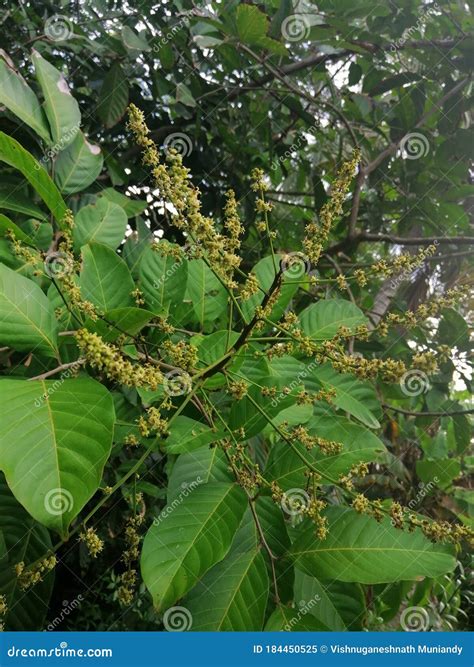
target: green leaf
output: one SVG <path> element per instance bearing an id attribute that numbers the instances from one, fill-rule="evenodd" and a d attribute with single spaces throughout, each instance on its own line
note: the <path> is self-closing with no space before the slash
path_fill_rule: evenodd
<path id="1" fill-rule="evenodd" d="M 358 326 L 369 323 L 363 312 L 356 305 L 351 302 L 340 299 L 328 299 L 312 304 L 302 311 L 300 318 L 301 328 L 305 334 L 315 341 L 328 340 L 334 337 L 341 326 L 348 327 L 352 333 Z"/>
<path id="2" fill-rule="evenodd" d="M 60 193 L 56 186 L 40 163 L 14 139 L 0 131 L 0 160 L 19 170 L 29 182 L 47 206 L 55 218 L 58 223 L 61 223 L 67 209 L 66 205 L 62 198 Z"/>
<path id="3" fill-rule="evenodd" d="M 332 507 L 325 513 L 329 522 L 329 533 L 327 538 L 322 541 L 315 538 L 313 525 L 309 523 L 293 544 L 289 554 L 297 568 L 312 576 L 316 575 L 322 580 L 326 579 L 367 584 L 387 583 L 402 580 L 414 580 L 420 577 L 434 578 L 453 570 L 456 565 L 452 547 L 444 545 L 431 543 L 418 529 L 412 533 L 404 532 L 393 527 L 388 516 L 380 524 L 367 515 L 358 514 L 355 510 Z"/>
<path id="4" fill-rule="evenodd" d="M 214 482 L 225 483 L 230 483 L 232 480 L 232 474 L 228 468 L 228 463 L 226 458 L 222 451 L 218 448 L 202 447 L 193 452 L 182 454 L 178 457 L 172 468 L 168 483 L 167 496 L 168 503 L 172 504 L 176 499 L 180 497 L 183 491 L 197 482 L 202 484 Z"/>
<path id="5" fill-rule="evenodd" d="M 12 232 L 17 239 L 33 246 L 33 241 L 27 234 L 5 215 L 0 214 L 0 236 L 6 236 L 5 232 L 9 231 Z"/>
<path id="6" fill-rule="evenodd" d="M 170 428 L 170 434 L 166 440 L 164 447 L 167 453 L 172 454 L 179 454 L 193 451 L 205 445 L 208 445 L 223 437 L 222 433 L 215 430 L 204 424 L 188 417 L 180 415 L 173 422 Z"/>
<path id="7" fill-rule="evenodd" d="M 308 613 L 321 622 L 331 631 L 362 630 L 366 612 L 366 608 L 363 589 L 359 584 L 350 584 L 346 582 L 332 581 L 320 582 L 317 578 L 309 576 L 296 569 L 295 584 L 295 601 L 298 607 L 306 607 Z M 311 600 L 316 604 L 308 604 Z"/>
<path id="8" fill-rule="evenodd" d="M 3 413 L 3 427 L 0 437 L 0 467 L 4 472 L 9 486 L 16 498 L 37 521 L 66 537 L 69 525 L 96 491 L 100 483 L 103 469 L 111 450 L 113 426 L 115 417 L 112 397 L 105 387 L 90 378 L 66 379 L 31 381 L 7 379 L 0 380 L 0 401 L 9 408 Z"/>
<path id="9" fill-rule="evenodd" d="M 148 245 L 144 251 L 140 262 L 139 273 L 140 286 L 143 292 L 147 306 L 156 313 L 166 312 L 171 302 L 178 303 L 184 298 L 188 268 L 188 261 L 178 259 L 160 252 L 160 248 L 155 249 Z"/>
<path id="10" fill-rule="evenodd" d="M 335 393 L 332 403 L 337 407 L 349 413 L 370 428 L 379 428 L 380 424 L 377 418 L 374 414 L 374 410 L 380 413 L 380 406 L 375 394 L 373 386 L 369 383 L 347 374 L 340 374 L 334 370 L 330 364 L 324 364 L 312 372 L 310 377 L 320 383 L 326 389 L 330 388 L 334 389 Z M 310 385 L 310 382 L 305 382 L 306 386 Z"/>
<path id="11" fill-rule="evenodd" d="M 224 313 L 227 307 L 227 294 L 226 290 L 212 271 L 202 259 L 195 259 L 188 262 L 188 269 L 187 292 L 192 302 L 193 308 L 199 322 L 206 330 L 210 325 L 214 325 L 216 320 Z"/>
<path id="12" fill-rule="evenodd" d="M 48 219 L 47 214 L 43 211 L 26 197 L 19 192 L 14 192 L 7 190 L 0 191 L 0 209 L 8 209 L 9 211 L 13 211 L 23 213 L 31 218 L 43 221 Z"/>
<path id="13" fill-rule="evenodd" d="M 148 203 L 143 200 L 136 200 L 115 190 L 112 188 L 106 188 L 100 192 L 100 195 L 105 197 L 123 208 L 128 218 L 134 217 L 139 215 L 148 207 Z"/>
<path id="14" fill-rule="evenodd" d="M 306 607 L 300 610 L 290 607 L 279 605 L 271 615 L 266 624 L 264 630 L 267 632 L 292 631 L 298 632 L 307 631 L 309 632 L 314 631 L 318 632 L 330 630 L 327 626 L 306 611 Z"/>
<path id="15" fill-rule="evenodd" d="M 124 115 L 128 106 L 129 92 L 129 85 L 121 64 L 115 61 L 105 77 L 99 94 L 99 98 L 97 108 L 97 114 L 107 128 L 113 127 Z"/>
<path id="16" fill-rule="evenodd" d="M 260 260 L 254 267 L 252 271 L 257 278 L 260 289 L 248 299 L 242 302 L 241 307 L 248 322 L 255 313 L 256 306 L 260 305 L 266 292 L 270 289 L 276 274 L 273 262 L 272 257 L 268 256 Z M 275 304 L 269 318 L 274 321 L 278 321 L 283 315 L 285 310 L 298 288 L 297 282 L 288 272 L 283 274 L 283 282 Z M 283 259 L 283 255 L 276 255 L 276 262 L 278 270 L 280 260 Z"/>
<path id="17" fill-rule="evenodd" d="M 261 631 L 263 627 L 269 589 L 269 580 L 265 563 L 260 548 L 243 553 L 235 552 L 213 567 L 194 588 L 182 603 L 192 616 L 192 625 L 190 629 L 194 631 Z"/>
<path id="18" fill-rule="evenodd" d="M 144 51 L 150 51 L 151 49 L 147 41 L 142 34 L 138 34 L 129 27 L 123 25 L 121 34 L 123 43 L 128 50 L 135 56 Z"/>
<path id="19" fill-rule="evenodd" d="M 238 37 L 242 42 L 250 44 L 259 44 L 262 39 L 266 36 L 268 30 L 269 24 L 267 16 L 255 6 L 251 5 L 242 4 L 238 6 L 236 14 L 236 20 Z"/>
<path id="20" fill-rule="evenodd" d="M 81 208 L 76 216 L 73 236 L 75 245 L 78 248 L 92 241 L 96 241 L 104 244 L 114 249 L 118 247 L 124 237 L 127 224 L 127 217 L 124 211 L 121 207 L 104 197 L 100 197 L 96 203 L 87 205 Z"/>
<path id="21" fill-rule="evenodd" d="M 140 308 L 132 307 L 121 307 L 105 312 L 104 318 L 88 323 L 88 328 L 94 331 L 103 337 L 105 341 L 113 342 L 124 333 L 134 336 L 155 317 L 154 313 Z"/>
<path id="22" fill-rule="evenodd" d="M 8 609 L 5 619 L 6 629 L 16 631 L 26 631 L 41 630 L 46 615 L 54 581 L 54 574 L 50 573 L 31 589 L 27 591 L 20 589 L 14 568 L 17 563 L 24 562 L 27 566 L 44 557 L 51 549 L 52 545 L 48 530 L 35 521 L 18 503 L 10 491 L 5 481 L 4 476 L 0 474 L 0 595 L 5 595 Z M 4 553 L 1 547 L 2 543 L 5 548 Z"/>
<path id="23" fill-rule="evenodd" d="M 49 145 L 52 141 L 47 120 L 39 102 L 35 94 L 22 77 L 14 71 L 13 67 L 4 60 L 0 58 L 0 104 L 4 105 L 16 116 L 30 127 Z"/>
<path id="24" fill-rule="evenodd" d="M 427 485 L 431 484 L 443 489 L 449 488 L 453 480 L 460 476 L 461 470 L 460 460 L 448 458 L 434 460 L 424 459 L 416 461 L 416 472 L 419 478 Z"/>
<path id="25" fill-rule="evenodd" d="M 56 320 L 53 308 L 47 297 L 35 282 L 18 274 L 4 265 L 0 263 L 0 345 L 8 346 L 19 351 L 31 351 L 51 357 L 57 356 L 57 329 Z"/>
<path id="26" fill-rule="evenodd" d="M 92 242 L 82 248 L 82 265 L 79 283 L 82 297 L 91 302 L 103 312 L 118 308 L 133 306 L 134 302 L 131 293 L 134 289 L 134 283 L 126 263 L 111 248 L 104 244 Z"/>
<path id="27" fill-rule="evenodd" d="M 246 507 L 246 496 L 242 489 L 233 484 L 223 484 L 213 483 L 199 485 L 181 493 L 184 497 L 167 506 L 151 527 L 145 537 L 141 559 L 141 570 L 143 579 L 152 596 L 155 608 L 159 611 L 165 610 L 186 594 L 211 567 L 225 557 Z"/>
<path id="28" fill-rule="evenodd" d="M 44 96 L 44 108 L 50 126 L 53 142 L 58 145 L 58 149 L 63 149 L 72 142 L 80 128 L 81 116 L 78 103 L 71 94 L 64 75 L 40 55 L 37 51 L 33 50 L 32 55 L 32 60 L 35 67 L 36 75 Z"/>
<path id="29" fill-rule="evenodd" d="M 61 191 L 65 194 L 70 194 L 82 191 L 95 181 L 102 169 L 103 163 L 103 156 L 100 147 L 89 143 L 82 132 L 80 130 L 76 135 L 73 141 L 66 149 L 61 151 L 55 161 L 54 166 L 54 175 L 55 181 Z"/>
<path id="30" fill-rule="evenodd" d="M 330 480 L 337 480 L 340 476 L 348 473 L 352 466 L 362 462 L 376 462 L 386 450 L 382 441 L 366 427 L 350 421 L 343 416 L 325 415 L 313 417 L 306 425 L 310 434 L 342 443 L 343 448 L 340 453 L 333 455 L 324 455 L 315 448 L 308 453 L 300 443 L 295 444 L 302 455 L 314 465 L 318 473 Z M 299 456 L 284 442 L 279 442 L 272 448 L 265 472 L 268 477 L 276 480 L 284 490 L 295 488 L 304 488 L 306 467 Z"/>

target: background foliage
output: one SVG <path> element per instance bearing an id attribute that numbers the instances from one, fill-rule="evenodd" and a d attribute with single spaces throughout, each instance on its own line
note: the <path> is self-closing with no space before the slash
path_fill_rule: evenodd
<path id="1" fill-rule="evenodd" d="M 187 240 L 153 183 L 125 121 L 129 102 L 141 108 L 158 148 L 176 148 L 201 192 L 204 213 L 221 222 L 229 186 L 234 189 L 244 227 L 241 270 L 247 276 L 253 268 L 264 291 L 270 289 L 275 273 L 249 177 L 255 167 L 268 174 L 266 200 L 274 205 L 270 218 L 277 258 L 300 257 L 305 227 L 323 209 L 342 161 L 358 146 L 362 162 L 317 266 L 303 267 L 320 280 L 314 287 L 305 272 L 290 272 L 271 317 L 276 321 L 291 304 L 305 333 L 318 343 L 334 337 L 340 325 L 378 324 L 388 312 L 406 313 L 469 278 L 472 235 L 472 16 L 464 2 L 335 0 L 308 2 L 104 2 L 26 2 L 2 7 L 0 77 L 0 325 L 1 397 L 6 409 L 1 432 L 0 592 L 6 597 L 6 628 L 118 629 L 257 629 L 466 628 L 469 622 L 468 557 L 460 547 L 433 545 L 419 533 L 402 532 L 348 508 L 350 496 L 333 481 L 364 460 L 370 472 L 353 483 L 368 499 L 394 500 L 432 519 L 472 525 L 470 422 L 472 299 L 466 298 L 413 328 L 392 327 L 387 336 L 348 341 L 349 352 L 371 358 L 403 360 L 412 373 L 403 382 L 361 381 L 298 355 L 255 359 L 267 346 L 263 339 L 239 351 L 230 370 L 253 385 L 240 401 L 226 392 L 223 374 L 207 378 L 200 394 L 171 390 L 173 411 L 181 410 L 165 440 L 140 434 L 136 421 L 169 394 L 115 382 L 80 359 L 74 336 L 64 335 L 83 326 L 120 346 L 129 363 L 141 364 L 168 340 L 190 342 L 198 349 L 197 374 L 214 363 L 235 343 L 244 323 L 229 308 L 229 294 L 202 259 L 178 261 L 150 249 L 153 238 L 184 246 Z M 303 466 L 276 429 L 305 424 L 319 436 L 344 443 L 342 453 L 329 459 L 312 453 L 323 478 L 318 491 L 329 505 L 329 537 L 319 544 L 312 525 L 285 499 L 274 504 L 267 490 L 251 501 L 234 481 L 220 443 L 232 428 L 250 459 L 296 501 L 305 502 L 309 492 Z M 413 270 L 337 286 L 336 277 L 434 244 L 435 250 Z M 324 545 L 355 547 L 376 544 L 384 558 L 326 557 Z M 296 405 L 296 392 L 303 387 L 308 391 L 333 389 L 332 404 Z M 68 208 L 74 212 L 73 263 L 58 241 Z M 436 352 L 437 370 L 431 376 L 410 366 L 413 352 Z M 13 568 L 20 561 L 42 581 L 22 591 Z M 102 315 L 94 322 L 81 304 L 75 312 L 74 289 Z M 259 300 L 256 295 L 241 304 L 248 323 Z M 169 335 L 156 318 L 165 314 L 179 330 Z M 143 549 L 141 573 L 135 584 L 129 571 L 138 569 L 135 549 Z M 55 544 L 57 567 L 42 561 Z M 276 388 L 278 400 L 262 395 L 261 388 Z M 183 365 L 162 354 L 170 368 Z"/>

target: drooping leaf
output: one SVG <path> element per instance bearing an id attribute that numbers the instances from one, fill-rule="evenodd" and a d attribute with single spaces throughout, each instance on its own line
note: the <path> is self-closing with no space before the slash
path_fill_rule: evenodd
<path id="1" fill-rule="evenodd" d="M 242 553 L 235 552 L 213 567 L 193 589 L 184 600 L 182 604 L 192 614 L 192 631 L 262 631 L 269 589 L 269 580 L 264 560 L 259 548 Z"/>
<path id="2" fill-rule="evenodd" d="M 89 143 L 83 133 L 79 131 L 70 145 L 59 153 L 54 163 L 54 173 L 55 181 L 61 191 L 65 194 L 69 194 L 80 192 L 85 189 L 96 180 L 101 171 L 103 164 L 103 156 L 99 146 Z"/>
<path id="3" fill-rule="evenodd" d="M 46 117 L 38 99 L 33 91 L 22 77 L 14 71 L 13 67 L 3 59 L 0 58 L 0 103 L 4 105 L 16 116 L 29 126 L 48 144 L 52 142 L 48 124 Z"/>
<path id="4" fill-rule="evenodd" d="M 323 581 L 327 579 L 368 584 L 386 583 L 402 580 L 414 580 L 420 577 L 437 577 L 454 569 L 455 561 L 452 547 L 440 544 L 433 544 L 418 530 L 412 533 L 404 532 L 393 527 L 388 517 L 379 523 L 369 516 L 358 514 L 355 510 L 338 507 L 331 507 L 326 514 L 329 524 L 329 535 L 323 542 L 314 536 L 314 525 L 308 525 L 301 533 L 293 544 L 289 554 L 298 569 Z"/>
<path id="5" fill-rule="evenodd" d="M 17 273 L 4 265 L 0 263 L 0 345 L 8 346 L 20 351 L 31 351 L 51 357 L 57 355 L 57 326 L 54 311 L 50 301 L 35 282 Z"/>
<path id="6" fill-rule="evenodd" d="M 8 610 L 4 619 L 7 630 L 22 631 L 41 630 L 47 612 L 55 574 L 50 573 L 32 589 L 25 591 L 20 588 L 14 567 L 17 563 L 23 562 L 27 567 L 48 553 L 52 546 L 51 540 L 47 529 L 35 521 L 19 504 L 11 493 L 2 474 L 0 474 L 0 544 L 4 545 L 5 549 L 0 548 L 0 594 L 5 596 Z"/>
<path id="7" fill-rule="evenodd" d="M 53 141 L 58 150 L 66 148 L 74 139 L 80 127 L 81 117 L 78 102 L 71 94 L 64 75 L 40 55 L 37 51 L 33 50 L 32 59 L 35 69 L 37 78 L 44 96 L 44 107 L 51 131 Z"/>
<path id="8" fill-rule="evenodd" d="M 2 417 L 3 428 L 0 437 L 0 468 L 4 471 L 8 485 L 17 499 L 37 521 L 65 537 L 70 523 L 96 491 L 100 482 L 103 468 L 111 450 L 114 412 L 111 394 L 99 383 L 89 378 L 30 381 L 7 379 L 0 380 L 0 399 L 4 405 L 9 404 Z"/>
<path id="9" fill-rule="evenodd" d="M 80 209 L 75 218 L 75 225 L 73 234 L 75 246 L 78 248 L 92 241 L 96 241 L 104 244 L 114 249 L 118 247 L 124 237 L 127 224 L 127 217 L 124 211 L 121 207 L 104 197 L 100 197 L 96 203 L 84 206 Z"/>
<path id="10" fill-rule="evenodd" d="M 199 579 L 215 564 L 223 559 L 228 551 L 246 506 L 246 497 L 242 489 L 233 484 L 224 484 L 213 483 L 199 485 L 183 494 L 184 498 L 175 500 L 174 505 L 168 505 L 150 528 L 144 541 L 141 559 L 141 570 L 143 579 L 152 596 L 154 605 L 159 610 L 164 610 L 173 604 L 190 590 Z"/>
<path id="11" fill-rule="evenodd" d="M 134 302 L 131 294 L 134 288 L 134 283 L 126 263 L 109 247 L 101 243 L 92 242 L 82 248 L 82 265 L 79 284 L 83 298 L 90 301 L 103 312 L 118 308 L 133 306 Z"/>

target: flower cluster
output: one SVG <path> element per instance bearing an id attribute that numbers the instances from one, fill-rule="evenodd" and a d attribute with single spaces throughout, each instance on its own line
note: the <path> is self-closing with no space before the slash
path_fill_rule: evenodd
<path id="1" fill-rule="evenodd" d="M 26 567 L 24 562 L 22 561 L 16 564 L 14 569 L 18 580 L 19 585 L 22 590 L 26 590 L 34 586 L 38 583 L 42 581 L 45 576 L 52 570 L 53 570 L 57 563 L 56 556 L 51 554 L 28 568 Z"/>
<path id="2" fill-rule="evenodd" d="M 90 555 L 94 558 L 96 558 L 100 552 L 101 553 L 104 547 L 104 543 L 102 539 L 98 536 L 94 528 L 90 527 L 80 533 L 79 538 L 80 541 L 84 542 L 85 545 Z"/>

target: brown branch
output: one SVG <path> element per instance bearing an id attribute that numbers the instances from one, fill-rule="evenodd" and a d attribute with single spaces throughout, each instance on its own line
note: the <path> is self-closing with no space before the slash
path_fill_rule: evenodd
<path id="1" fill-rule="evenodd" d="M 28 381 L 41 380 L 73 367 L 81 365 L 85 363 L 85 358 L 80 358 L 75 361 L 62 364 L 54 369 L 28 379 Z"/>

